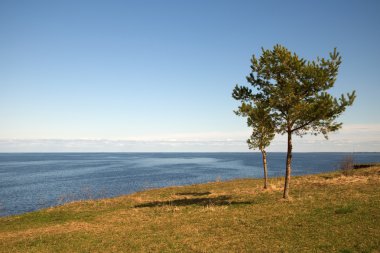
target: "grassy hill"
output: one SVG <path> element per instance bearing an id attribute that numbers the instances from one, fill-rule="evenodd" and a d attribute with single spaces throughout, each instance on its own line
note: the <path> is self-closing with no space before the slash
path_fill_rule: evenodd
<path id="1" fill-rule="evenodd" d="M 262 180 L 254 179 L 245 179 L 188 186 L 156 189 L 110 199 L 76 202 L 23 215 L 0 218 L 0 252 L 380 252 L 380 167 L 354 169 L 344 175 L 340 172 L 298 177 L 293 177 L 291 183 L 291 200 L 285 201 L 281 199 L 283 182 L 282 178 L 270 180 L 271 186 L 269 190 L 262 190 Z"/>

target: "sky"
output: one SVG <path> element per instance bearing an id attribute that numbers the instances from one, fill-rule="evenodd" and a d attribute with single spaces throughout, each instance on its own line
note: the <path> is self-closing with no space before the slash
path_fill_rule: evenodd
<path id="1" fill-rule="evenodd" d="M 366 151 L 380 151 L 380 100 L 377 96 L 380 92 L 380 1 L 243 1 L 203 0 L 183 1 L 179 0 L 103 1 L 41 1 L 1 0 L 0 5 L 0 152 L 197 152 L 218 152 L 249 151 L 245 140 L 251 135 L 245 119 L 232 113 L 239 103 L 230 97 L 235 84 L 247 85 L 246 78 L 250 71 L 250 59 L 253 54 L 260 56 L 261 48 L 270 49 L 276 44 L 281 44 L 305 59 L 313 60 L 318 57 L 327 57 L 336 46 L 343 59 L 336 84 L 330 91 L 335 96 L 356 90 L 358 99 L 339 119 L 344 127 L 326 140 L 321 136 L 306 136 L 294 139 L 294 152 L 339 151 L 351 152 Z M 277 135 L 268 150 L 278 152 L 286 152 L 285 136 Z"/>

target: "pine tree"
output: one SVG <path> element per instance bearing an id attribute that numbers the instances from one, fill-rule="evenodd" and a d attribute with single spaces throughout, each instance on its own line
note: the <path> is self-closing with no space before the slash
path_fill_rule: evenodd
<path id="1" fill-rule="evenodd" d="M 262 49 L 262 55 L 258 59 L 253 55 L 251 61 L 251 72 L 247 79 L 254 89 L 244 86 L 236 86 L 233 93 L 236 98 L 248 104 L 255 104 L 258 100 L 270 108 L 270 114 L 274 122 L 276 133 L 287 134 L 287 152 L 285 181 L 283 197 L 288 199 L 291 173 L 292 151 L 292 134 L 302 136 L 308 133 L 316 135 L 321 134 L 327 139 L 329 132 L 337 131 L 343 124 L 335 121 L 345 110 L 347 106 L 351 106 L 355 99 L 355 91 L 342 95 L 338 100 L 326 91 L 333 87 L 336 80 L 341 62 L 341 57 L 335 48 L 331 54 L 329 59 L 318 58 L 314 61 L 309 61 L 302 58 L 280 45 L 276 45 L 272 50 L 268 50 Z"/>
<path id="2" fill-rule="evenodd" d="M 267 160 L 267 155 L 265 150 L 270 144 L 275 135 L 274 128 L 274 123 L 271 117 L 270 113 L 270 109 L 262 102 L 258 101 L 254 104 L 248 104 L 242 100 L 242 104 L 235 113 L 240 116 L 247 117 L 247 125 L 252 128 L 252 133 L 250 137 L 247 142 L 249 149 L 259 149 L 262 154 L 263 167 L 264 173 L 264 189 L 267 189 L 268 185 Z M 236 99 L 240 98 L 233 93 L 233 97 Z"/>

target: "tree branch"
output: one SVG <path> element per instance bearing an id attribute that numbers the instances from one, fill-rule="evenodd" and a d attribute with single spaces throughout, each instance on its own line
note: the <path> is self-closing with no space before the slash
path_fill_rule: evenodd
<path id="1" fill-rule="evenodd" d="M 318 119 L 316 118 L 312 118 L 314 119 L 310 120 L 307 122 L 303 124 L 302 125 L 295 128 L 290 131 L 293 132 L 294 132 L 303 128 L 311 123 L 316 120 Z"/>

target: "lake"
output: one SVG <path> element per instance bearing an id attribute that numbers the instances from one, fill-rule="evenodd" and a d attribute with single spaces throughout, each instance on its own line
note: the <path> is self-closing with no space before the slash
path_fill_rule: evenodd
<path id="1" fill-rule="evenodd" d="M 57 205 L 76 200 L 112 197 L 152 188 L 200 183 L 218 180 L 253 177 L 258 178 L 262 177 L 262 168 L 261 153 L 249 153 L 0 153 L 0 216 L 18 214 Z M 337 169 L 341 161 L 349 156 L 353 156 L 355 163 L 363 163 L 380 162 L 380 153 L 293 153 L 292 175 L 300 175 L 324 172 Z M 284 176 L 286 153 L 268 153 L 268 173 L 270 177 Z"/>

